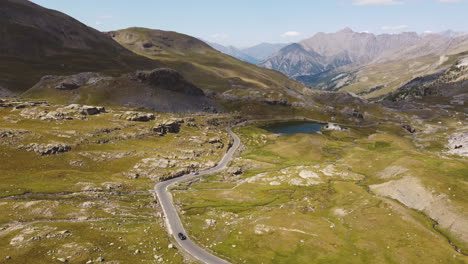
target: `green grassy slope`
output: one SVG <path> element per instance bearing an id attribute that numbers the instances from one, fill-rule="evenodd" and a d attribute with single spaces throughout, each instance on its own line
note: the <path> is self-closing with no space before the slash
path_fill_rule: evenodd
<path id="1" fill-rule="evenodd" d="M 125 47 L 137 54 L 161 61 L 167 66 L 180 72 L 189 80 L 199 87 L 205 90 L 210 90 L 218 92 L 225 92 L 234 89 L 230 94 L 237 97 L 248 96 L 254 96 L 258 92 L 264 93 L 265 97 L 270 96 L 274 98 L 281 94 L 286 95 L 288 89 L 296 91 L 302 91 L 303 85 L 291 80 L 279 72 L 261 68 L 221 53 L 213 49 L 203 42 L 195 38 L 174 32 L 171 32 L 141 28 L 131 28 L 109 33 L 114 39 Z"/>

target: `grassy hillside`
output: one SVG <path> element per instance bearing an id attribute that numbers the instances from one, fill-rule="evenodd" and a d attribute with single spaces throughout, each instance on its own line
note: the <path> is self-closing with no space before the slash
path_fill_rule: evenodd
<path id="1" fill-rule="evenodd" d="M 431 56 L 402 61 L 396 61 L 372 65 L 366 67 L 357 72 L 354 77 L 355 81 L 344 87 L 341 90 L 354 92 L 369 98 L 373 98 L 388 94 L 394 91 L 413 79 L 419 77 L 445 70 L 452 66 L 464 54 L 454 54 L 456 55 L 442 56 Z"/>
<path id="2" fill-rule="evenodd" d="M 318 134 L 276 135 L 262 129 L 263 124 L 239 128 L 236 132 L 240 134 L 246 148 L 227 171 L 207 177 L 196 183 L 180 185 L 175 193 L 176 200 L 181 206 L 183 220 L 194 240 L 226 258 L 233 263 L 258 263 L 259 258 L 264 263 L 465 263 L 468 258 L 455 250 L 448 240 L 466 254 L 467 237 L 463 227 L 466 222 L 466 186 L 467 160 L 448 159 L 440 156 L 445 147 L 431 145 L 446 141 L 443 132 L 455 132 L 458 125 L 450 119 L 442 118 L 424 124 L 424 126 L 436 126 L 437 122 L 444 122 L 436 128 L 442 131 L 430 135 L 422 133 L 414 137 L 399 127 L 392 125 L 380 125 L 350 129 L 346 131 L 328 131 Z M 415 143 L 420 139 L 429 146 L 423 151 Z M 418 201 L 429 201 L 424 209 L 419 208 Z"/>
<path id="3" fill-rule="evenodd" d="M 130 52 L 104 34 L 83 24 L 76 20 L 62 13 L 44 8 L 25 0 L 6 0 L 0 2 L 0 86 L 17 94 L 21 93 L 32 87 L 43 75 L 64 75 L 88 71 L 97 71 L 112 74 L 122 73 L 141 68 L 156 68 L 158 63 Z"/>
<path id="4" fill-rule="evenodd" d="M 305 80 L 309 86 L 322 90 L 345 91 L 349 91 L 368 98 L 378 98 L 390 94 L 407 83 L 416 78 L 446 71 L 462 59 L 468 55 L 465 45 L 459 45 L 446 55 L 436 56 L 427 56 L 403 60 L 398 60 L 387 62 L 373 64 L 359 68 L 350 69 L 344 70 L 344 73 L 339 71 L 325 74 L 319 76 L 315 79 L 310 78 Z"/>
<path id="5" fill-rule="evenodd" d="M 224 98 L 232 97 L 241 98 L 271 98 L 276 99 L 285 97 L 294 100 L 287 91 L 302 92 L 303 85 L 289 79 L 281 73 L 252 65 L 216 51 L 203 42 L 195 38 L 174 32 L 170 32 L 140 28 L 130 28 L 109 33 L 115 40 L 133 52 L 159 61 L 183 74 L 187 79 L 202 89 L 221 93 Z"/>

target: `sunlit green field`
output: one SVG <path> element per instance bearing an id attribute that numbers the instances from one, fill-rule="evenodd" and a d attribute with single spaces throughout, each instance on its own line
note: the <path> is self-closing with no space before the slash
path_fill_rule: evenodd
<path id="1" fill-rule="evenodd" d="M 430 136 L 422 134 L 416 139 L 403 129 L 394 125 L 379 125 L 365 128 L 353 128 L 349 130 L 287 136 L 274 135 L 256 126 L 241 127 L 237 131 L 246 147 L 230 166 L 242 168 L 244 174 L 237 176 L 227 171 L 186 187 L 180 186 L 175 193 L 187 227 L 200 244 L 229 259 L 234 263 L 466 263 L 468 259 L 449 244 L 448 239 L 461 251 L 467 252 L 466 230 L 462 227 L 466 222 L 468 166 L 468 160 L 441 155 L 443 148 L 431 145 L 426 149 L 420 149 L 414 144 L 418 140 L 441 141 L 444 133 L 434 133 Z M 394 192 L 406 191 L 404 184 L 397 185 L 404 179 L 415 186 L 408 186 L 423 199 L 435 200 L 424 208 L 418 208 L 417 201 L 389 195 L 387 189 L 380 188 L 378 184 L 394 181 Z M 434 227 L 437 217 L 450 218 L 460 224 L 448 225 L 441 219 L 439 226 Z M 429 193 L 434 197 L 422 197 Z"/>

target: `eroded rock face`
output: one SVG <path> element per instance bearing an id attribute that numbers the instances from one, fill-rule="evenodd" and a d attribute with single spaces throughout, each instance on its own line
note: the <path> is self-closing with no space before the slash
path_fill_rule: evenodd
<path id="1" fill-rule="evenodd" d="M 102 75 L 98 73 L 90 72 L 83 72 L 85 73 L 80 73 L 75 75 L 67 76 L 66 77 L 62 76 L 57 77 L 47 76 L 45 78 L 50 81 L 51 79 L 55 78 L 55 81 L 58 81 L 58 83 L 55 87 L 55 89 L 62 90 L 72 90 L 77 89 L 86 84 L 90 79 L 102 77 Z"/>
<path id="2" fill-rule="evenodd" d="M 150 120 L 155 120 L 155 118 L 154 114 L 142 112 L 134 112 L 128 111 L 127 113 L 126 111 L 122 117 L 122 119 L 124 119 L 128 121 L 147 122 L 152 121 Z"/>
<path id="3" fill-rule="evenodd" d="M 465 226 L 468 226 L 468 221 L 464 213 L 452 205 L 447 194 L 434 192 L 423 185 L 421 181 L 418 178 L 407 176 L 400 179 L 370 186 L 371 190 L 379 195 L 388 197 L 397 200 L 408 207 L 424 212 L 431 218 L 437 221 L 442 228 L 445 228 L 463 240 L 468 242 L 468 231 Z"/>
<path id="4" fill-rule="evenodd" d="M 205 96 L 204 92 L 199 88 L 185 79 L 181 74 L 174 70 L 166 68 L 159 68 L 151 71 L 138 71 L 133 74 L 129 77 L 143 83 L 146 83 L 152 86 L 161 88 L 167 90 L 183 93 L 188 95 L 199 96 Z"/>
<path id="5" fill-rule="evenodd" d="M 180 131 L 180 125 L 185 122 L 184 121 L 183 119 L 169 119 L 171 120 L 166 120 L 162 122 L 158 123 L 153 127 L 153 131 L 157 133 L 158 135 L 163 136 L 167 134 L 168 133 L 179 133 Z"/>
<path id="6" fill-rule="evenodd" d="M 55 154 L 67 152 L 71 150 L 71 146 L 61 143 L 41 144 L 37 143 L 33 143 L 26 146 L 19 146 L 19 149 L 23 149 L 26 150 L 30 152 L 34 152 L 39 155 L 53 155 Z"/>

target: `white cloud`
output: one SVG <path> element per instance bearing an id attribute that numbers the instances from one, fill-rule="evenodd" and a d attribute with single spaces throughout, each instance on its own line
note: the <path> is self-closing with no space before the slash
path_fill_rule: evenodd
<path id="1" fill-rule="evenodd" d="M 409 28 L 409 26 L 407 25 L 397 25 L 393 26 L 384 26 L 383 25 L 382 30 L 389 31 L 396 31 L 403 30 Z"/>
<path id="2" fill-rule="evenodd" d="M 102 25 L 105 24 L 101 21 L 96 21 L 95 24 L 98 25 Z"/>
<path id="3" fill-rule="evenodd" d="M 289 31 L 284 33 L 280 36 L 286 38 L 294 37 L 297 37 L 301 35 L 301 33 L 299 32 L 293 31 Z"/>
<path id="4" fill-rule="evenodd" d="M 401 1 L 395 0 L 355 0 L 353 3 L 353 5 L 358 6 L 392 6 L 405 4 Z"/>

